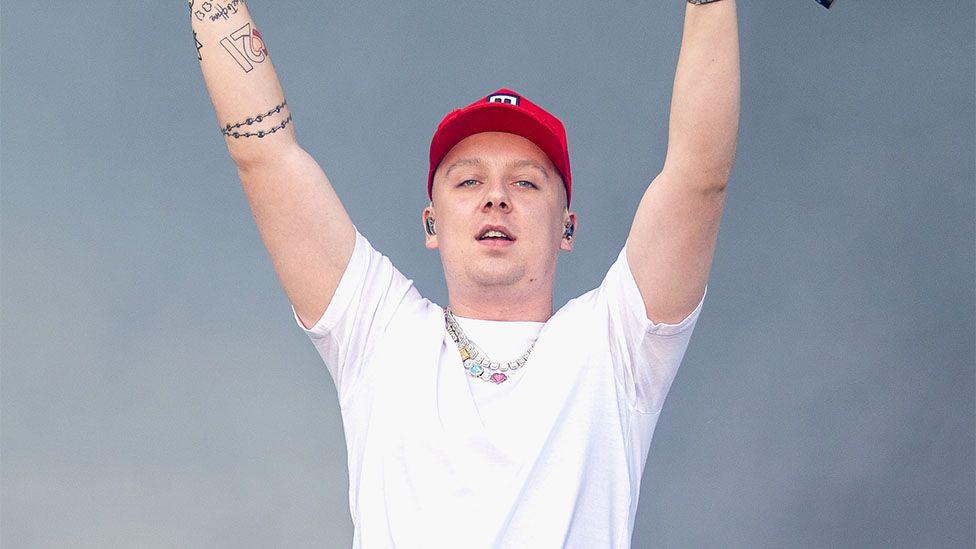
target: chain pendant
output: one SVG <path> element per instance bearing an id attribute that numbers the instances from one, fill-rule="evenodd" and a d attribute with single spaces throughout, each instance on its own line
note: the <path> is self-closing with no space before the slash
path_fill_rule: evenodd
<path id="1" fill-rule="evenodd" d="M 454 320 L 449 308 L 445 308 L 444 313 L 447 332 L 456 343 L 462 360 L 462 365 L 472 377 L 497 384 L 502 383 L 508 379 L 510 374 L 523 365 L 534 347 L 534 342 L 524 354 L 516 361 L 500 364 L 490 360 L 478 349 L 469 350 L 468 345 L 473 343 L 469 342 L 461 329 Z M 509 371 L 509 375 L 501 372 Z"/>

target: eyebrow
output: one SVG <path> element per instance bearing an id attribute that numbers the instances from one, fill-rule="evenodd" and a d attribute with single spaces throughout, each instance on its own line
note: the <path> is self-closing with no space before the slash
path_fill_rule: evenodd
<path id="1" fill-rule="evenodd" d="M 527 159 L 516 159 L 507 164 L 507 168 L 518 168 L 531 167 L 537 169 L 544 175 L 547 180 L 551 178 L 549 172 L 543 165 L 533 160 Z M 465 157 L 457 160 L 448 167 L 445 173 L 445 177 L 448 177 L 453 169 L 457 167 L 484 165 L 483 161 L 479 158 L 473 157 Z"/>

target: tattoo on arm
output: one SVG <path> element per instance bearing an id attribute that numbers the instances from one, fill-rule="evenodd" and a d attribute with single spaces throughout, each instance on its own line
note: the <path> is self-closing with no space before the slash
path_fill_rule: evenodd
<path id="1" fill-rule="evenodd" d="M 268 55 L 263 39 L 256 27 L 252 29 L 250 21 L 226 37 L 221 39 L 220 43 L 242 69 L 245 73 L 250 72 L 254 67 L 253 63 L 262 63 Z"/>
<path id="2" fill-rule="evenodd" d="M 197 35 L 196 31 L 193 31 L 193 34 L 195 42 L 197 52 L 198 60 L 202 62 L 202 57 L 200 51 L 204 45 L 197 39 Z"/>
<path id="3" fill-rule="evenodd" d="M 189 10 L 198 21 L 202 21 L 208 18 L 212 21 L 216 21 L 221 18 L 228 20 L 230 16 L 238 13 L 240 7 L 246 5 L 246 0 L 227 0 L 223 6 L 218 1 L 203 1 L 197 10 L 193 10 L 194 0 L 188 0 Z"/>
<path id="4" fill-rule="evenodd" d="M 207 13 L 211 11 L 213 7 L 212 2 L 206 1 L 202 2 L 199 9 L 193 11 L 193 0 L 189 0 L 189 7 L 195 18 L 199 21 L 201 21 L 205 19 Z"/>
<path id="5" fill-rule="evenodd" d="M 220 18 L 228 20 L 230 15 L 234 15 L 238 13 L 239 6 L 245 4 L 245 0 L 228 0 L 225 5 L 221 6 L 218 2 L 214 2 L 216 8 L 210 17 L 211 21 L 215 21 Z"/>
<path id="6" fill-rule="evenodd" d="M 229 123 L 221 128 L 221 133 L 226 136 L 235 138 L 244 137 L 257 137 L 262 138 L 284 128 L 292 119 L 290 111 L 287 117 L 279 123 L 267 130 L 260 130 L 256 132 L 243 132 L 233 131 L 243 126 L 256 124 L 280 112 L 286 105 L 286 100 L 283 100 L 280 104 L 270 109 L 266 112 L 255 115 L 257 116 L 247 118 L 243 121 L 232 124 Z"/>

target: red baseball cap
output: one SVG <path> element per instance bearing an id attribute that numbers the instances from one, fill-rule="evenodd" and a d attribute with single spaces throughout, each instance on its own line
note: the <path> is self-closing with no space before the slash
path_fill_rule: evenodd
<path id="1" fill-rule="evenodd" d="M 455 109 L 443 118 L 433 136 L 431 143 L 428 182 L 428 196 L 432 199 L 432 189 L 435 171 L 445 156 L 458 142 L 473 134 L 492 131 L 512 133 L 530 140 L 544 152 L 556 167 L 562 177 L 566 191 L 568 207 L 571 196 L 571 175 L 565 128 L 559 119 L 514 91 L 502 88 L 461 109 Z"/>

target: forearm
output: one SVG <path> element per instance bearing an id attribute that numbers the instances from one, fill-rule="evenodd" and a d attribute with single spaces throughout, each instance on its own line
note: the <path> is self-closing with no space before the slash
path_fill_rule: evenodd
<path id="1" fill-rule="evenodd" d="M 272 157 L 296 143 L 290 110 L 285 102 L 284 94 L 263 40 L 243 0 L 206 1 L 190 0 L 189 14 L 199 60 L 204 79 L 215 109 L 219 126 L 224 129 L 226 144 L 232 158 L 239 165 Z"/>
<path id="2" fill-rule="evenodd" d="M 667 156 L 664 168 L 693 174 L 702 184 L 724 186 L 731 171 L 735 152 L 738 129 L 740 94 L 739 52 L 735 0 L 722 0 L 713 3 L 698 5 L 686 4 L 682 42 L 676 70 L 671 105 Z"/>

